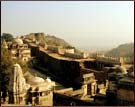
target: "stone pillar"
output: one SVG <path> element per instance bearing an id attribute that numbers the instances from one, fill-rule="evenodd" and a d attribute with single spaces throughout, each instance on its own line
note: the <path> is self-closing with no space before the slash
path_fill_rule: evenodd
<path id="1" fill-rule="evenodd" d="M 106 85 L 105 86 L 107 90 L 109 86 L 109 81 L 107 79 L 106 81 Z"/>
<path id="2" fill-rule="evenodd" d="M 96 82 L 93 82 L 91 85 L 91 94 L 92 96 L 96 95 L 97 87 Z"/>
<path id="3" fill-rule="evenodd" d="M 123 57 L 120 57 L 119 60 L 122 66 L 124 63 Z"/>
<path id="4" fill-rule="evenodd" d="M 82 85 L 82 90 L 84 91 L 83 96 L 86 96 L 87 94 L 87 84 L 83 84 L 85 85 Z"/>
<path id="5" fill-rule="evenodd" d="M 34 102 L 35 98 L 36 97 L 32 97 L 32 105 L 35 105 L 35 100 Z"/>

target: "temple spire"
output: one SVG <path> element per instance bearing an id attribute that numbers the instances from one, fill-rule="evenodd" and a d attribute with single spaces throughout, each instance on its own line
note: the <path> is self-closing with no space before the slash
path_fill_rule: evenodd
<path id="1" fill-rule="evenodd" d="M 8 49 L 8 46 L 6 41 L 5 40 L 4 38 L 2 41 L 3 48 L 4 47 L 6 49 Z"/>

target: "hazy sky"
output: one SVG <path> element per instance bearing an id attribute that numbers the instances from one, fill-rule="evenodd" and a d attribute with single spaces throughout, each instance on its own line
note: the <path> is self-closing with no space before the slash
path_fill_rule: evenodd
<path id="1" fill-rule="evenodd" d="M 51 34 L 64 39 L 73 45 L 81 48 L 85 47 L 90 49 L 99 48 L 106 48 L 116 46 L 123 43 L 133 42 L 134 40 L 134 2 L 132 1 L 77 1 L 24 1 L 2 1 L 1 4 L 1 33 L 5 32 L 13 34 L 15 37 L 31 33 L 32 32 L 43 32 L 49 34 Z"/>

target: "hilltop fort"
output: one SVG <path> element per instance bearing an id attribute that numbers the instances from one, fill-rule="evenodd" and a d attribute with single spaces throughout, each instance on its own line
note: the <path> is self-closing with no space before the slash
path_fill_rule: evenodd
<path id="1" fill-rule="evenodd" d="M 57 43 L 49 43 L 49 40 L 46 40 L 46 36 L 41 36 L 44 33 L 31 33 L 31 34 L 23 36 L 16 38 L 11 42 L 3 42 L 5 48 L 9 50 L 12 58 L 19 58 L 26 62 L 31 61 L 33 68 L 38 70 L 42 73 L 45 73 L 51 76 L 56 81 L 62 84 L 67 88 L 58 89 L 54 86 L 52 81 L 46 81 L 41 78 L 34 78 L 31 80 L 32 82 L 20 82 L 22 84 L 30 83 L 28 89 L 26 88 L 24 93 L 22 96 L 21 91 L 16 91 L 18 86 L 14 86 L 18 84 L 14 81 L 10 81 L 10 85 L 15 88 L 8 90 L 9 94 L 9 103 L 18 104 L 29 104 L 27 103 L 38 105 L 51 105 L 49 106 L 56 105 L 78 105 L 76 106 L 83 105 L 124 105 L 134 105 L 134 75 L 133 66 L 127 69 L 123 66 L 124 62 L 123 57 L 114 57 L 106 56 L 103 54 L 97 54 L 91 55 L 86 52 L 78 51 L 73 47 L 66 43 L 66 45 L 60 45 L 56 42 Z M 21 70 L 20 66 L 16 64 L 17 65 L 13 65 L 14 69 L 11 74 L 11 80 Z M 47 84 L 53 88 L 45 88 Z M 43 41 L 37 40 L 41 37 Z M 22 72 L 20 77 L 23 78 Z M 29 92 L 28 96 L 24 95 Z M 37 85 L 31 85 L 35 83 Z M 19 76 L 17 80 L 19 81 Z M 33 82 L 36 80 L 36 83 Z M 15 68 L 19 68 L 18 70 Z"/>

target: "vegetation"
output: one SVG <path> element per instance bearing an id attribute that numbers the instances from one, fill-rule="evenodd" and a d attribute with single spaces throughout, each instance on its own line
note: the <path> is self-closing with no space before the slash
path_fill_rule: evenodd
<path id="1" fill-rule="evenodd" d="M 7 86 L 9 82 L 9 75 L 13 62 L 13 60 L 11 58 L 9 53 L 7 49 L 4 49 L 1 45 L 1 73 L 0 78 L 1 86 L 2 96 L 3 98 L 6 97 L 7 93 L 6 95 L 7 87 Z"/>
<path id="2" fill-rule="evenodd" d="M 113 49 L 106 53 L 107 56 L 120 57 L 120 56 L 123 57 L 128 57 L 133 58 L 134 56 L 134 44 L 133 43 L 129 43 L 127 44 L 123 44 L 119 46 L 118 47 Z"/>
<path id="3" fill-rule="evenodd" d="M 3 33 L 1 38 L 6 40 L 7 41 L 12 41 L 13 39 L 13 35 L 12 35 L 8 33 Z"/>
<path id="4" fill-rule="evenodd" d="M 46 38 L 45 41 L 47 44 L 52 45 L 59 46 L 63 46 L 65 48 L 72 48 L 72 46 L 64 40 L 56 37 L 54 36 L 48 35 L 44 38 Z"/>

